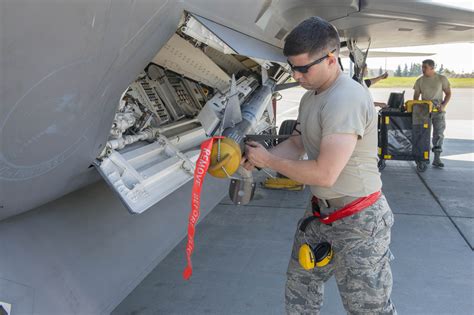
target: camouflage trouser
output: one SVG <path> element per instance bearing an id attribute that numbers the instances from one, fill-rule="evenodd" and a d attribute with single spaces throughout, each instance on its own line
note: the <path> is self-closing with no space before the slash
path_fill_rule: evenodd
<path id="1" fill-rule="evenodd" d="M 286 313 L 291 314 L 318 314 L 323 303 L 323 297 L 324 283 L 334 274 L 342 300 L 348 314 L 374 315 L 387 314 L 396 314 L 396 310 L 390 299 L 392 284 L 392 275 L 389 262 L 393 257 L 389 249 L 391 227 L 393 223 L 393 215 L 385 197 L 381 196 L 375 204 L 354 215 L 338 220 L 329 225 L 322 224 L 317 220 L 312 221 L 306 228 L 304 235 L 297 227 L 292 253 L 287 272 L 287 279 L 285 297 Z M 313 246 L 325 240 L 333 245 L 334 255 L 332 261 L 326 266 L 305 271 L 298 263 L 298 252 L 301 245 L 307 241 Z M 309 209 L 300 221 L 311 215 Z"/>
<path id="2" fill-rule="evenodd" d="M 432 142 L 433 146 L 432 151 L 435 152 L 442 152 L 442 148 L 444 137 L 444 132 L 446 127 L 445 116 L 446 112 L 433 112 L 432 115 L 431 120 L 432 118 L 433 133 Z"/>

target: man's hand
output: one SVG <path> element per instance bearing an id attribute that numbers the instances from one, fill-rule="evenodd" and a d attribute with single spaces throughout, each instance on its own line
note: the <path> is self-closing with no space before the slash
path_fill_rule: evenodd
<path id="1" fill-rule="evenodd" d="M 279 156 L 269 152 L 260 144 L 253 142 L 248 143 L 246 150 L 246 156 L 250 163 L 258 167 L 271 169 L 301 183 L 324 187 L 329 187 L 333 186 L 352 154 L 356 145 L 358 138 L 356 134 L 331 134 L 322 138 L 320 153 L 317 160 L 299 160 Z M 283 146 L 291 140 L 287 140 L 281 144 Z"/>
<path id="2" fill-rule="evenodd" d="M 446 103 L 442 102 L 439 106 L 440 111 L 445 112 L 447 105 Z"/>
<path id="3" fill-rule="evenodd" d="M 240 163 L 242 167 L 249 171 L 253 171 L 255 168 L 255 167 L 245 156 L 243 157 L 242 158 L 241 163 Z"/>
<path id="4" fill-rule="evenodd" d="M 268 166 L 269 160 L 271 159 L 271 155 L 262 145 L 258 143 L 253 141 L 250 141 L 246 143 L 246 157 L 247 161 L 251 163 L 254 166 L 262 168 L 267 168 Z"/>

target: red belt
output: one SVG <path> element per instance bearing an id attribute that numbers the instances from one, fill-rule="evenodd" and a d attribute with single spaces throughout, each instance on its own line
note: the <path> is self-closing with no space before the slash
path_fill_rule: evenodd
<path id="1" fill-rule="evenodd" d="M 376 202 L 379 198 L 382 192 L 378 191 L 365 197 L 359 198 L 330 214 L 326 216 L 322 217 L 320 210 L 317 197 L 313 196 L 312 201 L 312 205 L 313 215 L 318 218 L 321 222 L 325 224 L 329 224 L 335 221 L 357 213 L 370 206 Z"/>

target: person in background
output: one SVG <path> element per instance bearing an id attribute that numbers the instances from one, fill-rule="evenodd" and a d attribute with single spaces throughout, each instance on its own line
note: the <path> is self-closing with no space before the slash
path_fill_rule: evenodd
<path id="1" fill-rule="evenodd" d="M 387 78 L 388 77 L 388 73 L 386 72 L 378 76 L 377 77 L 364 79 L 364 82 L 366 86 L 370 88 L 370 86 L 382 80 Z M 364 69 L 364 77 L 368 74 L 367 65 Z"/>
<path id="2" fill-rule="evenodd" d="M 445 120 L 446 108 L 451 97 L 451 92 L 449 80 L 445 76 L 436 73 L 434 60 L 427 59 L 422 62 L 422 69 L 423 75 L 417 79 L 414 85 L 414 93 L 413 100 L 419 100 L 421 94 L 422 100 L 432 100 L 434 107 L 431 118 L 433 127 L 432 150 L 434 153 L 434 158 L 432 165 L 436 167 L 444 167 L 444 163 L 441 161 L 440 157 L 442 149 L 446 124 Z"/>
<path id="3" fill-rule="evenodd" d="M 368 88 L 374 84 L 388 77 L 388 73 L 386 72 L 376 77 L 372 78 L 363 79 L 362 83 L 361 83 L 364 87 Z M 373 101 L 375 107 L 385 108 L 389 105 L 383 102 L 377 102 Z M 366 64 L 363 70 L 363 77 L 366 77 L 368 74 L 368 69 Z M 358 82 L 356 75 L 355 75 L 351 78 Z M 354 63 L 354 60 L 351 53 L 350 58 Z"/>
<path id="4" fill-rule="evenodd" d="M 369 88 L 374 84 L 388 77 L 388 73 L 386 72 L 376 77 L 364 79 L 363 81 L 366 87 Z M 388 106 L 386 103 L 382 102 L 375 102 L 374 100 L 374 106 L 382 108 L 386 108 Z M 368 70 L 366 65 L 364 68 L 364 77 L 368 75 Z"/>

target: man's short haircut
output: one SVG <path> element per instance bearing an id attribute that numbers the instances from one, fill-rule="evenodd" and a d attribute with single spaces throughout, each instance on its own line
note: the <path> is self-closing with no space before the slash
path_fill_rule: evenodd
<path id="1" fill-rule="evenodd" d="M 336 54 L 338 55 L 340 47 L 340 41 L 338 33 L 336 29 L 333 25 L 319 17 L 310 17 L 302 22 L 292 30 L 285 40 L 283 52 L 285 56 L 295 56 L 301 54 L 307 53 L 311 56 L 313 56 L 320 52 L 327 53 L 336 48 Z"/>
<path id="2" fill-rule="evenodd" d="M 431 68 L 435 68 L 435 62 L 431 59 L 425 59 L 427 60 L 423 60 L 422 63 L 423 64 L 425 64 L 431 67 Z"/>

